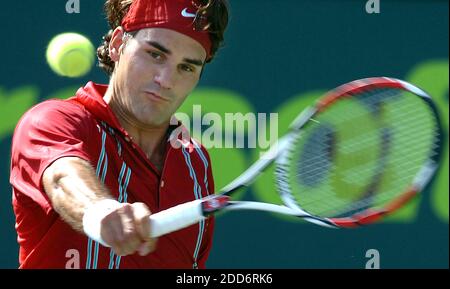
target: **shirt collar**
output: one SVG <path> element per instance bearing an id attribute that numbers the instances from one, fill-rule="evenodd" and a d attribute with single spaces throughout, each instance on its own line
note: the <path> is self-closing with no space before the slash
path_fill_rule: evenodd
<path id="1" fill-rule="evenodd" d="M 74 97 L 72 98 L 80 103 L 99 120 L 103 121 L 113 128 L 122 132 L 124 135 L 129 135 L 121 125 L 116 116 L 108 104 L 104 101 L 104 96 L 109 86 L 107 85 L 98 84 L 90 81 L 83 87 L 79 88 Z M 167 133 L 169 143 L 173 137 L 177 137 L 178 139 L 190 142 L 191 140 L 187 129 L 182 123 L 173 116 L 172 120 Z M 178 128 L 180 128 L 175 135 L 171 134 Z"/>

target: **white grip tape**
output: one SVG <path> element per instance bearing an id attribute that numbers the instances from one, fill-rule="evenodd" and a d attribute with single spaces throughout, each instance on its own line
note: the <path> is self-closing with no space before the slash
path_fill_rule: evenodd
<path id="1" fill-rule="evenodd" d="M 149 217 L 150 221 L 150 237 L 158 237 L 170 233 L 197 223 L 206 218 L 203 214 L 202 209 L 202 204 L 203 200 L 197 200 L 181 204 L 163 211 L 153 214 Z"/>
<path id="2" fill-rule="evenodd" d="M 115 200 L 110 199 L 106 199 L 98 202 L 92 205 L 85 210 L 83 218 L 83 230 L 88 237 L 106 247 L 111 247 L 105 243 L 101 237 L 101 220 L 115 209 L 123 205 Z"/>

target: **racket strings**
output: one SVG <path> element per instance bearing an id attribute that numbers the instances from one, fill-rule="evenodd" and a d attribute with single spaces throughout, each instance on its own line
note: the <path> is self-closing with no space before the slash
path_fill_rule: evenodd
<path id="1" fill-rule="evenodd" d="M 291 147 L 292 163 L 290 170 L 294 172 L 289 178 L 293 199 L 305 210 L 315 215 L 329 217 L 342 216 L 376 206 L 382 206 L 406 190 L 411 180 L 430 156 L 437 154 L 435 141 L 438 134 L 436 121 L 427 106 L 423 105 L 422 100 L 396 89 L 381 89 L 337 101 L 330 109 L 317 116 L 305 129 L 297 145 Z"/>
<path id="2" fill-rule="evenodd" d="M 297 176 L 303 176 L 307 178 L 316 175 L 317 172 L 323 169 L 322 165 L 328 164 L 331 162 L 325 158 L 328 155 L 317 155 L 308 159 L 308 164 L 301 167 L 303 172 L 297 174 Z M 419 141 L 411 141 L 411 148 L 405 148 L 403 151 L 399 152 L 399 157 L 425 157 L 423 153 L 419 148 L 428 149 L 430 146 Z M 353 171 L 358 173 L 365 172 L 372 169 L 373 163 L 363 163 L 364 164 L 357 165 L 346 171 L 351 172 Z M 337 146 L 337 150 L 342 153 L 348 154 L 354 152 L 356 148 L 350 148 L 346 146 Z M 432 152 L 429 156 L 433 156 L 437 154 L 436 150 L 437 146 L 435 143 L 432 147 Z M 396 165 L 400 167 L 403 166 L 406 168 L 410 165 L 404 163 Z M 415 136 L 429 136 L 428 132 L 427 134 L 419 134 Z M 357 145 L 363 145 L 368 142 L 362 142 Z M 306 153 L 314 153 L 313 151 L 309 151 Z M 378 163 L 378 161 L 372 161 L 374 163 Z M 330 168 L 335 169 L 335 166 Z M 400 136 L 403 134 L 399 134 Z"/>

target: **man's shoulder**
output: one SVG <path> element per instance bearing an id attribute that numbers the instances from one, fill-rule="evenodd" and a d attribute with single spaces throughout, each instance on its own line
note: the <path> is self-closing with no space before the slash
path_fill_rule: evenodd
<path id="1" fill-rule="evenodd" d="M 17 125 L 16 129 L 31 129 L 34 127 L 48 126 L 49 125 L 55 126 L 67 124 L 74 125 L 81 125 L 93 117 L 90 114 L 82 105 L 71 99 L 64 100 L 60 99 L 49 99 L 51 100 L 46 100 L 39 103 L 30 108 L 20 119 Z"/>
<path id="2" fill-rule="evenodd" d="M 79 103 L 71 99 L 50 99 L 41 102 L 37 104 L 32 107 L 23 115 L 22 119 L 26 119 L 31 118 L 35 120 L 40 119 L 49 119 L 53 121 L 57 119 L 64 118 L 82 118 L 87 117 L 91 114 Z"/>
<path id="3" fill-rule="evenodd" d="M 35 105 L 28 110 L 27 113 L 38 113 L 53 112 L 76 113 L 87 113 L 83 105 L 71 98 L 69 99 L 51 99 L 45 100 Z"/>

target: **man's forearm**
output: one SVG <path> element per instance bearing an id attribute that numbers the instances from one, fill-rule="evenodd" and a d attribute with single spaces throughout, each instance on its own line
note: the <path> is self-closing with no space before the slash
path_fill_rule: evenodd
<path id="1" fill-rule="evenodd" d="M 85 234 L 90 238 L 106 246 L 110 246 L 117 255 L 128 255 L 137 252 L 143 256 L 154 250 L 155 240 L 150 237 L 150 224 L 149 219 L 151 212 L 144 203 L 123 204 L 114 200 L 108 190 L 99 180 L 90 164 L 82 159 L 74 157 L 67 157 L 56 161 L 44 172 L 43 181 L 44 188 L 50 199 L 54 210 L 74 229 Z"/>
<path id="2" fill-rule="evenodd" d="M 83 232 L 83 216 L 86 209 L 91 205 L 101 200 L 108 199 L 112 199 L 111 195 L 107 189 L 98 179 L 92 166 L 84 160 L 74 157 L 66 157 L 56 161 L 44 172 L 43 179 L 44 188 L 51 201 L 52 205 L 56 212 L 76 230 Z"/>

